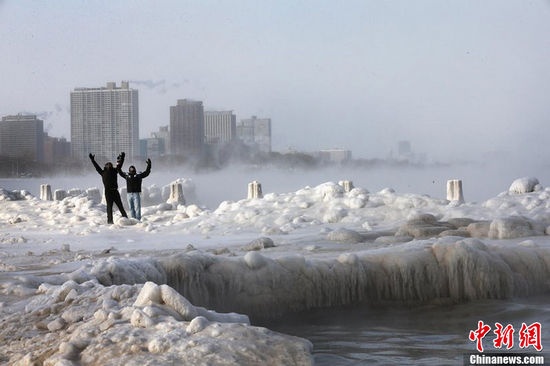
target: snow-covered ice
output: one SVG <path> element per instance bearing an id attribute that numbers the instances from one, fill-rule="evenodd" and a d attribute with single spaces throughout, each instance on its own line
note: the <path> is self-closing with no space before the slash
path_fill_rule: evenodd
<path id="1" fill-rule="evenodd" d="M 301 311 L 350 305 L 389 303 L 411 304 L 444 304 L 491 299 L 505 299 L 548 294 L 550 269 L 550 189 L 531 176 L 512 181 L 509 190 L 480 203 L 456 202 L 386 188 L 375 192 L 358 186 L 348 191 L 341 182 L 326 182 L 289 192 L 263 192 L 263 197 L 223 202 L 213 209 L 198 205 L 192 179 L 177 180 L 183 187 L 185 202 L 169 199 L 170 186 L 149 186 L 143 193 L 142 222 L 122 217 L 115 210 L 115 225 L 106 225 L 105 207 L 93 186 L 70 190 L 62 200 L 43 200 L 25 191 L 0 189 L 0 345 L 0 363 L 19 365 L 150 365 L 167 364 L 242 365 L 249 364 L 312 365 L 312 342 L 255 325 Z"/>

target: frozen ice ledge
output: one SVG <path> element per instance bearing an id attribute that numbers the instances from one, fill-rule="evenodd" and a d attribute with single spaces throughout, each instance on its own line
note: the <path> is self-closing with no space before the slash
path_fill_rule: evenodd
<path id="1" fill-rule="evenodd" d="M 91 272 L 104 286 L 150 282 L 170 285 L 193 304 L 222 312 L 235 312 L 246 314 L 254 321 L 263 321 L 283 316 L 287 313 L 317 308 L 366 303 L 400 302 L 410 304 L 433 302 L 461 302 L 480 299 L 502 299 L 544 294 L 549 291 L 550 265 L 550 252 L 547 248 L 539 247 L 531 239 L 515 244 L 486 244 L 475 238 L 444 237 L 432 240 L 421 240 L 387 248 L 342 254 L 332 259 L 309 259 L 297 254 L 273 259 L 252 250 L 242 257 L 220 257 L 200 252 L 176 255 L 164 258 L 131 259 L 114 257 L 96 264 Z"/>

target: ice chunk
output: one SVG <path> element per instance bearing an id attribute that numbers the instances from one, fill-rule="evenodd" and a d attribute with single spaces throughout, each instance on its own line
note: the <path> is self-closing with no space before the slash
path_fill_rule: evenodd
<path id="1" fill-rule="evenodd" d="M 144 284 L 135 301 L 133 306 L 145 306 L 154 303 L 160 304 L 162 301 L 162 297 L 160 287 L 156 284 L 149 281 Z"/>
<path id="2" fill-rule="evenodd" d="M 353 230 L 343 228 L 339 228 L 328 233 L 327 235 L 327 239 L 333 241 L 337 242 L 354 244 L 359 243 L 365 240 L 364 236 L 358 232 Z"/>
<path id="3" fill-rule="evenodd" d="M 193 334 L 201 331 L 207 326 L 209 322 L 206 318 L 202 316 L 198 316 L 193 319 L 187 327 L 186 330 L 188 333 Z"/>
<path id="4" fill-rule="evenodd" d="M 540 235 L 544 235 L 544 227 L 539 227 L 530 220 L 523 217 L 508 217 L 493 220 L 490 225 L 488 235 L 491 238 L 502 239 L 506 239 L 523 237 Z"/>
<path id="5" fill-rule="evenodd" d="M 265 257 L 258 253 L 253 251 L 249 251 L 244 257 L 244 260 L 247 265 L 250 269 L 258 269 L 262 267 L 267 264 L 266 259 Z"/>
<path id="6" fill-rule="evenodd" d="M 524 178 L 519 178 L 514 181 L 509 188 L 509 193 L 520 194 L 529 193 L 534 191 L 540 188 L 540 185 L 538 179 L 533 177 L 522 177 Z"/>
<path id="7" fill-rule="evenodd" d="M 261 237 L 252 241 L 246 246 L 242 249 L 249 251 L 260 250 L 262 249 L 275 247 L 275 245 L 272 239 L 267 237 Z"/>
<path id="8" fill-rule="evenodd" d="M 184 320 L 190 320 L 194 318 L 198 315 L 197 311 L 193 305 L 184 297 L 171 287 L 167 285 L 161 285 L 160 288 L 162 300 L 165 304 L 169 306 L 182 316 Z"/>

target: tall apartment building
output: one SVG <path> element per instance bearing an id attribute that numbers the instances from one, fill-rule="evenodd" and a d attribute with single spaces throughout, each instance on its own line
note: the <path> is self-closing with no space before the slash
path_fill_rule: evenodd
<path id="1" fill-rule="evenodd" d="M 41 162 L 44 160 L 44 135 L 43 120 L 38 119 L 35 115 L 12 115 L 3 117 L 0 123 L 0 156 L 5 156 L 14 158 L 18 158 L 30 161 Z"/>
<path id="2" fill-rule="evenodd" d="M 95 154 L 97 159 L 105 162 L 114 160 L 120 152 L 125 152 L 128 157 L 139 157 L 139 114 L 138 91 L 129 87 L 129 83 L 123 81 L 118 88 L 114 82 L 108 82 L 106 87 L 92 88 L 77 88 L 70 94 L 71 108 L 71 149 L 73 157 L 77 159 L 87 159 L 89 153 Z"/>
<path id="3" fill-rule="evenodd" d="M 258 118 L 253 116 L 249 119 L 243 119 L 237 127 L 237 137 L 241 139 L 245 144 L 256 147 L 260 151 L 267 152 L 271 152 L 271 118 Z"/>
<path id="4" fill-rule="evenodd" d="M 65 163 L 69 162 L 71 154 L 70 143 L 64 138 L 51 137 L 46 134 L 44 136 L 44 161 L 46 164 Z"/>
<path id="5" fill-rule="evenodd" d="M 204 111 L 204 118 L 205 140 L 206 144 L 222 144 L 232 142 L 236 137 L 236 115 L 231 111 Z"/>
<path id="6" fill-rule="evenodd" d="M 189 155 L 198 156 L 203 152 L 204 146 L 204 110 L 202 101 L 196 101 L 185 99 L 179 99 L 176 106 L 170 106 L 170 145 L 171 153 L 175 155 Z"/>

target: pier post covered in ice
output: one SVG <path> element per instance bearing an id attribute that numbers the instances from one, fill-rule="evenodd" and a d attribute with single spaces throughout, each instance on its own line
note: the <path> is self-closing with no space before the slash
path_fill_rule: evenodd
<path id="1" fill-rule="evenodd" d="M 453 180 L 448 180 L 447 183 L 447 200 L 456 202 L 461 203 L 465 202 L 464 201 L 462 186 L 462 181 L 460 180 L 455 179 Z"/>
<path id="2" fill-rule="evenodd" d="M 82 194 L 82 190 L 78 188 L 71 188 L 73 189 L 69 189 L 68 193 L 67 191 L 68 196 L 73 197 L 77 197 L 81 195 Z"/>
<path id="3" fill-rule="evenodd" d="M 181 183 L 179 182 L 174 182 L 170 184 L 170 195 L 167 201 L 167 203 L 176 204 L 180 204 L 185 205 L 185 200 L 184 196 L 183 187 Z"/>
<path id="4" fill-rule="evenodd" d="M 248 184 L 248 199 L 257 198 L 263 198 L 263 196 L 261 184 L 257 181 L 254 181 Z"/>
<path id="5" fill-rule="evenodd" d="M 87 197 L 91 200 L 96 204 L 97 204 L 101 203 L 102 199 L 102 194 L 98 188 L 90 188 L 86 190 Z"/>
<path id="6" fill-rule="evenodd" d="M 47 200 L 51 201 L 53 199 L 52 195 L 51 186 L 48 184 L 42 184 L 40 187 L 40 199 L 43 200 Z"/>
<path id="7" fill-rule="evenodd" d="M 58 189 L 54 191 L 54 200 L 57 201 L 61 201 L 67 197 L 67 192 L 64 190 Z"/>
<path id="8" fill-rule="evenodd" d="M 349 180 L 345 180 L 338 183 L 344 188 L 344 192 L 348 193 L 349 192 L 354 188 L 353 182 Z"/>

